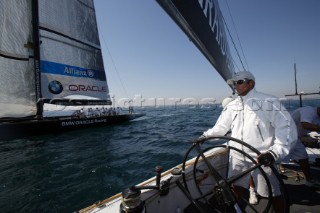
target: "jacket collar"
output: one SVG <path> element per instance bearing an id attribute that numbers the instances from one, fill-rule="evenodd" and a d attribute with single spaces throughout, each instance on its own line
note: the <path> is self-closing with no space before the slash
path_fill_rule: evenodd
<path id="1" fill-rule="evenodd" d="M 256 96 L 257 90 L 256 92 L 255 88 L 251 89 L 245 96 L 238 96 L 239 101 L 244 102 L 244 103 L 251 98 Z"/>

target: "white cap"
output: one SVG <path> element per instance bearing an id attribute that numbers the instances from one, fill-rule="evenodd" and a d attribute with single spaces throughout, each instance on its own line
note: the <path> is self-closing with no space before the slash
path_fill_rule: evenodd
<path id="1" fill-rule="evenodd" d="M 222 107 L 225 108 L 230 102 L 234 100 L 234 98 L 229 96 L 230 97 L 226 97 L 222 102 Z"/>
<path id="2" fill-rule="evenodd" d="M 240 72 L 234 73 L 232 78 L 227 80 L 227 83 L 231 85 L 233 85 L 233 83 L 239 80 L 249 79 L 250 80 L 255 80 L 255 78 L 251 72 L 246 71 L 242 71 Z"/>

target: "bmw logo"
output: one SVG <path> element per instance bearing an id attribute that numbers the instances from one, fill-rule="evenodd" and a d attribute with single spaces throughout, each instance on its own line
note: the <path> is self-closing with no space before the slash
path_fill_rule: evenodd
<path id="1" fill-rule="evenodd" d="M 89 77 L 93 77 L 94 76 L 94 72 L 92 70 L 88 70 L 87 72 L 89 76 Z"/>
<path id="2" fill-rule="evenodd" d="M 50 82 L 48 86 L 49 91 L 54 94 L 59 94 L 63 91 L 63 87 L 61 83 L 59 81 L 55 80 L 54 80 Z"/>

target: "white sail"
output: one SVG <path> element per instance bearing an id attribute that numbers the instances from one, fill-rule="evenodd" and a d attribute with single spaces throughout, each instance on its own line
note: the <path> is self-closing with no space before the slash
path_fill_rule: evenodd
<path id="1" fill-rule="evenodd" d="M 13 117 L 24 117 L 34 115 L 36 114 L 36 104 L 35 83 L 34 66 L 32 42 L 32 21 L 31 0 L 14 1 L 0 0 L 0 71 L 0 118 Z"/>
<path id="2" fill-rule="evenodd" d="M 42 102 L 52 102 L 52 100 L 65 100 L 63 104 L 72 104 L 75 98 L 70 102 L 68 97 L 90 97 L 81 102 L 76 102 L 85 104 L 90 101 L 100 104 L 111 104 L 100 44 L 94 7 L 93 0 L 26 0 L 16 1 L 0 0 L 0 107 L 0 118 L 16 118 L 41 115 L 42 109 Z"/>
<path id="3" fill-rule="evenodd" d="M 72 95 L 79 95 L 88 96 L 104 100 L 110 100 L 109 94 L 100 46 L 93 0 L 40 0 L 39 5 L 40 52 L 41 86 L 43 99 L 60 99 Z"/>

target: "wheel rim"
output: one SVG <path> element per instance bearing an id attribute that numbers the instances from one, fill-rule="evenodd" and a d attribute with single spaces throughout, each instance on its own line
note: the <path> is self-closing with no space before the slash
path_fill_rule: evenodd
<path id="1" fill-rule="evenodd" d="M 203 200 L 209 204 L 208 197 L 215 197 L 217 205 L 213 205 L 215 206 L 209 205 L 217 212 L 231 210 L 228 208 L 234 208 L 234 205 L 237 205 L 240 200 L 245 203 L 247 208 L 254 212 L 268 212 L 272 205 L 272 193 L 270 181 L 266 173 L 256 161 L 255 159 L 245 152 L 235 147 L 227 145 L 217 144 L 218 142 L 215 141 L 212 146 L 208 141 L 215 140 L 220 140 L 233 141 L 238 143 L 248 148 L 252 151 L 258 156 L 261 153 L 253 147 L 240 140 L 231 137 L 225 136 L 215 136 L 199 142 L 194 142 L 187 152 L 186 152 L 182 166 L 183 174 L 183 183 L 185 187 L 190 193 L 186 178 L 185 169 L 186 171 L 186 162 L 189 156 L 192 151 L 196 150 L 198 154 L 195 159 L 192 172 L 195 186 L 200 196 L 193 196 L 196 201 Z M 252 167 L 239 174 L 234 175 L 230 177 L 225 178 L 216 174 L 217 170 L 211 165 L 207 165 L 209 161 L 204 154 L 206 151 L 214 149 L 220 149 L 222 148 L 227 148 L 236 152 L 238 152 L 248 158 L 253 165 Z M 263 205 L 266 206 L 262 209 L 257 210 L 256 207 L 249 203 L 247 198 L 242 197 L 239 201 L 235 199 L 236 196 L 233 191 L 231 185 L 237 180 L 242 178 L 253 170 L 257 170 L 261 174 L 265 181 L 267 185 L 268 192 L 267 203 Z M 199 161 L 204 162 L 200 165 L 206 165 L 210 175 L 216 182 L 212 189 L 209 193 L 204 193 L 201 188 L 200 184 L 197 182 L 199 179 L 197 175 L 199 171 L 198 167 Z M 285 212 L 289 212 L 288 209 L 288 201 L 287 196 L 284 185 L 276 169 L 272 165 L 271 167 L 272 173 L 274 173 L 280 185 L 281 195 L 284 199 L 286 210 L 285 208 Z M 207 147 L 202 146 L 206 143 Z"/>

